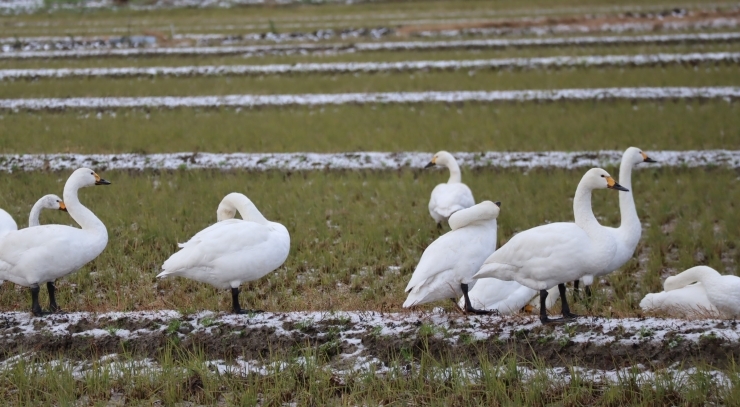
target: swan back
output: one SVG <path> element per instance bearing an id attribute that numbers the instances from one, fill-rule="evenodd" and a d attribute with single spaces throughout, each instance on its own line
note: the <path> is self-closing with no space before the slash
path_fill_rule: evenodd
<path id="1" fill-rule="evenodd" d="M 456 212 L 451 215 L 448 222 L 452 230 L 456 230 L 476 222 L 497 219 L 500 212 L 500 203 L 496 204 L 490 201 L 484 201 L 469 208 L 463 209 Z"/>

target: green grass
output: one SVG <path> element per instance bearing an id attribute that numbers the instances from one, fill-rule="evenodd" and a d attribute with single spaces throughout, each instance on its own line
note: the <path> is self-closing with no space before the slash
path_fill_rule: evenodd
<path id="1" fill-rule="evenodd" d="M 666 53 L 740 52 L 740 43 L 729 43 L 709 44 L 690 44 L 622 46 L 595 46 L 549 47 L 543 48 L 533 47 L 486 50 L 445 50 L 441 51 L 367 52 L 354 53 L 293 55 L 251 57 L 247 58 L 240 55 L 232 56 L 183 56 L 78 58 L 30 59 L 0 59 L 0 69 L 42 69 L 65 68 L 116 67 L 182 66 L 264 64 L 324 63 L 335 62 L 386 62 L 424 60 L 457 60 L 559 56 L 608 55 L 624 55 Z"/>
<path id="2" fill-rule="evenodd" d="M 412 170 L 389 172 L 253 172 L 179 171 L 170 173 L 100 172 L 114 184 L 82 191 L 81 200 L 91 208 L 109 228 L 109 243 L 103 254 L 82 269 L 58 282 L 58 302 L 68 311 L 175 309 L 185 311 L 230 309 L 228 293 L 187 279 L 154 280 L 163 261 L 176 250 L 176 245 L 215 221 L 215 210 L 222 197 L 232 191 L 243 192 L 253 200 L 267 218 L 284 224 L 291 233 L 291 252 L 283 268 L 243 287 L 243 306 L 274 311 L 313 310 L 398 310 L 405 297 L 403 290 L 424 248 L 436 237 L 435 225 L 426 208 L 432 186 L 447 179 L 443 172 Z M 736 171 L 721 169 L 645 169 L 636 172 L 633 182 L 639 214 L 647 227 L 635 258 L 619 272 L 609 276 L 611 291 L 597 292 L 593 310 L 587 311 L 576 304 L 576 311 L 621 316 L 637 314 L 637 304 L 645 293 L 661 290 L 661 278 L 702 262 L 724 273 L 740 261 L 738 215 L 733 207 L 740 197 L 740 182 Z M 572 220 L 571 198 L 582 171 L 538 170 L 525 173 L 518 171 L 482 170 L 465 172 L 464 179 L 479 200 L 499 200 L 503 202 L 498 231 L 499 242 L 506 242 L 514 233 L 546 222 Z M 60 192 L 67 173 L 17 173 L 0 178 L 1 205 L 23 225 L 31 204 L 42 194 Z M 605 225 L 618 225 L 619 215 L 616 191 L 596 191 L 594 198 L 595 211 Z M 1 310 L 26 310 L 30 307 L 28 291 L 7 283 L 0 287 Z M 72 223 L 66 213 L 43 213 L 42 223 Z M 645 259 L 643 265 L 637 262 L 638 255 Z M 400 265 L 400 272 L 388 269 Z"/>
<path id="3" fill-rule="evenodd" d="M 276 357 L 263 361 L 271 366 L 264 375 L 252 373 L 247 375 L 220 374 L 214 371 L 202 353 L 183 350 L 172 344 L 161 350 L 154 368 L 138 366 L 135 359 L 123 354 L 115 365 L 93 361 L 84 369 L 85 375 L 78 377 L 70 364 L 49 365 L 55 359 L 39 357 L 20 363 L 0 373 L 0 394 L 5 402 L 15 406 L 56 405 L 96 406 L 116 402 L 134 406 L 177 405 L 183 401 L 201 405 L 281 406 L 286 404 L 343 406 L 364 405 L 500 406 L 519 405 L 542 406 L 556 405 L 569 406 L 595 405 L 599 406 L 714 405 L 737 406 L 740 377 L 735 367 L 721 371 L 727 378 L 726 385 L 712 379 L 710 366 L 686 375 L 679 385 L 668 371 L 658 370 L 653 379 L 639 380 L 636 373 L 624 373 L 616 382 L 598 383 L 575 373 L 569 383 L 549 375 L 543 364 L 506 355 L 495 361 L 489 359 L 484 351 L 470 363 L 458 364 L 424 353 L 417 363 L 411 364 L 401 356 L 389 363 L 387 372 L 378 374 L 374 371 L 349 371 L 341 377 L 322 364 L 317 351 L 309 346 L 295 351 L 304 362 L 298 362 L 297 358 Z M 516 368 L 528 368 L 533 375 L 527 378 Z"/>
<path id="4" fill-rule="evenodd" d="M 6 133 L 13 136 L 0 138 L 0 153 L 99 153 L 204 151 L 209 152 L 256 152 L 437 151 L 443 149 L 454 151 L 523 151 L 623 149 L 632 144 L 649 150 L 668 149 L 675 150 L 724 148 L 735 149 L 740 145 L 740 104 L 721 101 L 617 102 L 580 102 L 446 105 L 442 104 L 302 107 L 237 110 L 232 109 L 126 110 L 96 116 L 96 112 L 2 113 L 0 121 Z"/>
<path id="5" fill-rule="evenodd" d="M 363 74 L 359 73 L 350 75 L 314 74 L 249 76 L 231 77 L 176 77 L 117 79 L 104 78 L 24 81 L 0 81 L 0 98 L 73 97 L 97 96 L 104 97 L 127 96 L 185 96 L 239 94 L 343 93 L 364 92 L 499 90 L 623 87 L 658 86 L 737 86 L 740 75 L 740 66 L 713 66 L 707 65 L 698 67 L 673 66 L 661 68 L 645 67 L 626 69 L 622 68 L 541 70 L 509 71 L 478 70 L 468 74 L 452 71 L 445 71 Z"/>

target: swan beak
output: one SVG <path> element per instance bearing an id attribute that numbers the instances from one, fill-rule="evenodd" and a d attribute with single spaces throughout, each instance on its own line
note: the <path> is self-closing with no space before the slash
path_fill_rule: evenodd
<path id="1" fill-rule="evenodd" d="M 499 207 L 499 208 L 501 207 L 501 203 L 500 201 L 497 201 L 493 203 Z"/>
<path id="2" fill-rule="evenodd" d="M 427 164 L 424 168 L 426 169 L 427 168 L 434 167 L 436 165 L 434 160 L 433 160 Z"/>
<path id="3" fill-rule="evenodd" d="M 622 191 L 629 192 L 629 190 L 625 188 L 620 185 L 611 177 L 607 177 L 607 188 Z"/>
<path id="4" fill-rule="evenodd" d="M 60 202 L 59 205 L 59 210 L 66 212 L 67 212 L 67 209 L 65 204 L 63 203 L 65 202 Z"/>
<path id="5" fill-rule="evenodd" d="M 109 185 L 112 183 L 108 181 L 98 177 L 98 178 L 95 183 L 95 185 Z"/>
<path id="6" fill-rule="evenodd" d="M 657 161 L 649 157 L 643 152 L 641 152 L 641 154 L 643 158 L 643 162 L 652 163 L 656 163 Z"/>

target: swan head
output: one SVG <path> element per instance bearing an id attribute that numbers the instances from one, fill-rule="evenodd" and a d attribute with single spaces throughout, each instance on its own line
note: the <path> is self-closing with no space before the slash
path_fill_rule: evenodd
<path id="1" fill-rule="evenodd" d="M 43 209 L 59 210 L 63 211 L 67 211 L 66 207 L 62 199 L 56 195 L 52 194 L 43 196 L 39 201 Z"/>
<path id="2" fill-rule="evenodd" d="M 424 168 L 432 167 L 436 165 L 445 166 L 452 163 L 456 163 L 455 158 L 448 152 L 443 150 L 436 153 L 428 164 Z"/>
<path id="3" fill-rule="evenodd" d="M 591 189 L 611 189 L 628 192 L 629 190 L 620 185 L 612 178 L 608 172 L 600 168 L 591 168 L 583 177 L 580 183 L 583 183 Z"/>
<path id="4" fill-rule="evenodd" d="M 483 201 L 471 207 L 457 211 L 450 216 L 448 222 L 452 230 L 457 229 L 478 221 L 483 221 L 497 219 L 500 212 L 501 203 L 499 202 Z"/>
<path id="5" fill-rule="evenodd" d="M 103 179 L 97 174 L 92 170 L 88 168 L 79 168 L 73 172 L 68 181 L 75 183 L 79 187 L 86 187 L 96 185 L 109 185 L 112 184 L 108 181 Z"/>
<path id="6" fill-rule="evenodd" d="M 631 165 L 636 165 L 644 162 L 649 163 L 653 163 L 658 161 L 651 158 L 644 152 L 640 149 L 636 147 L 630 147 L 625 151 L 624 156 L 628 158 L 629 162 L 633 164 Z"/>

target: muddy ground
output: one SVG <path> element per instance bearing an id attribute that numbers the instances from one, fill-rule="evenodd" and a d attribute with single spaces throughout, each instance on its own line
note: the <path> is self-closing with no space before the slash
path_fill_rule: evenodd
<path id="1" fill-rule="evenodd" d="M 202 351 L 207 358 L 229 360 L 265 360 L 279 356 L 299 356 L 309 347 L 335 369 L 349 369 L 370 362 L 383 366 L 402 360 L 417 360 L 424 353 L 456 362 L 474 362 L 483 356 L 492 362 L 506 354 L 515 354 L 526 360 L 538 360 L 552 367 L 577 366 L 594 369 L 613 370 L 640 364 L 658 369 L 679 365 L 683 368 L 708 365 L 720 369 L 727 367 L 740 355 L 740 329 L 734 321 L 709 320 L 693 321 L 654 318 L 632 319 L 616 319 L 585 317 L 566 325 L 542 326 L 535 317 L 466 316 L 440 313 L 315 312 L 263 313 L 252 315 L 234 315 L 208 312 L 186 315 L 173 311 L 106 313 L 72 313 L 35 318 L 20 312 L 0 313 L 0 362 L 26 352 L 75 360 L 84 360 L 125 351 L 136 357 L 156 359 L 167 343 L 185 349 Z"/>

